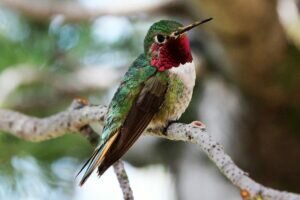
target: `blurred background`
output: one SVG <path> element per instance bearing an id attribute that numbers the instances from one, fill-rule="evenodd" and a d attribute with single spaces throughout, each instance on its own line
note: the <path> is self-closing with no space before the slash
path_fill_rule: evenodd
<path id="1" fill-rule="evenodd" d="M 248 172 L 252 178 L 265 185 L 277 189 L 300 193 L 300 8 L 300 0 L 247 0 L 190 0 L 186 1 L 172 0 L 129 0 L 125 1 L 93 0 L 63 0 L 59 1 L 41 0 L 0 0 L 0 107 L 19 111 L 27 114 L 41 117 L 50 115 L 66 109 L 75 97 L 85 97 L 95 104 L 108 104 L 127 68 L 143 50 L 143 38 L 152 23 L 161 19 L 173 19 L 185 24 L 212 16 L 213 21 L 194 30 L 189 33 L 194 58 L 197 62 L 197 81 L 191 105 L 181 119 L 182 122 L 203 121 L 212 135 L 224 146 L 225 150 L 241 168 Z M 78 187 L 78 180 L 74 177 L 93 149 L 86 139 L 79 135 L 71 133 L 59 138 L 39 143 L 30 143 L 1 132 L 0 137 L 0 199 L 22 200 L 83 199 L 122 199 L 121 192 L 112 168 L 99 180 L 95 174 L 83 188 Z M 201 151 L 193 145 L 146 136 L 141 138 L 125 156 L 126 166 L 134 193 L 136 199 L 192 200 L 201 199 L 213 200 L 218 199 L 240 199 L 238 189 L 231 185 Z"/>

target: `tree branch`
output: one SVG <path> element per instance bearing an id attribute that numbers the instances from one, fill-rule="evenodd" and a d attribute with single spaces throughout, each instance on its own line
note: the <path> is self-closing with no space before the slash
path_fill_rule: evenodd
<path id="1" fill-rule="evenodd" d="M 122 189 L 124 200 L 134 200 L 133 193 L 129 183 L 129 180 L 126 172 L 124 166 L 123 162 L 120 160 L 118 160 L 113 166 L 119 182 L 120 186 Z"/>
<path id="2" fill-rule="evenodd" d="M 36 66 L 32 66 L 23 64 L 16 66 L 10 66 L 6 69 L 1 72 L 0 77 L 0 105 L 5 101 L 8 96 L 20 86 L 25 84 L 38 83 L 42 83 L 46 84 L 51 83 L 52 87 L 56 88 L 59 91 L 66 92 L 71 91 L 75 92 L 95 89 L 107 89 L 120 78 L 120 74 L 116 70 L 110 69 L 113 67 L 107 66 L 82 66 L 72 72 L 65 74 L 57 73 L 50 71 L 45 70 L 41 70 Z"/>
<path id="3" fill-rule="evenodd" d="M 101 7 L 93 8 L 88 7 L 76 2 L 60 2 L 33 0 L 1 0 L 0 4 L 17 11 L 26 16 L 32 19 L 42 22 L 46 22 L 51 20 L 54 16 L 58 15 L 62 15 L 66 21 L 71 21 L 75 22 L 86 21 L 102 16 L 108 15 L 121 16 L 125 16 L 135 14 L 141 14 L 145 13 L 152 14 L 160 10 L 164 11 L 167 10 L 175 10 L 181 6 L 181 8 L 183 4 L 172 0 L 168 0 L 157 2 L 138 4 L 126 3 L 128 4 L 116 4 L 113 6 L 109 5 L 109 6 L 102 5 Z"/>
<path id="4" fill-rule="evenodd" d="M 71 112 L 83 108 L 88 108 L 86 100 L 82 99 L 75 99 L 70 106 L 68 110 L 64 112 L 48 118 L 43 120 L 32 117 L 27 116 L 17 112 L 0 109 L 0 130 L 9 132 L 13 135 L 21 138 L 28 141 L 37 142 L 48 139 L 58 137 L 64 134 L 69 131 L 75 131 L 79 132 L 89 140 L 92 145 L 97 145 L 99 138 L 99 134 L 94 131 L 86 122 L 90 120 L 99 121 L 101 126 L 107 109 L 106 106 L 88 106 L 91 107 L 96 108 L 94 113 L 89 109 L 85 111 L 81 109 L 81 114 L 77 116 L 79 118 L 74 118 L 77 114 Z M 129 183 L 129 180 L 122 161 L 118 160 L 113 166 L 119 183 L 123 193 L 124 200 L 133 200 L 133 193 Z M 100 118 L 95 120 L 92 116 L 97 116 Z M 64 120 L 61 124 L 59 120 L 63 118 Z M 27 131 L 23 131 L 24 128 Z M 92 115 L 90 118 L 88 116 Z M 59 127 L 61 128 L 54 128 Z"/>
<path id="5" fill-rule="evenodd" d="M 190 124 L 175 123 L 169 126 L 166 131 L 149 129 L 145 131 L 145 134 L 162 137 L 167 139 L 188 142 L 195 144 L 201 148 L 225 176 L 236 186 L 241 189 L 241 196 L 246 200 L 262 199 L 267 200 L 275 199 L 284 200 L 300 200 L 300 195 L 288 192 L 275 190 L 264 186 L 256 182 L 249 177 L 247 173 L 240 169 L 224 151 L 222 146 L 217 142 L 213 138 L 206 130 L 204 125 L 200 122 L 197 121 Z M 8 132 L 13 135 L 26 140 L 37 142 L 61 136 L 67 132 L 74 132 L 78 131 L 92 122 L 99 122 L 102 126 L 107 110 L 107 106 L 98 106 L 86 105 L 86 102 L 79 100 L 75 100 L 68 110 L 46 118 L 41 119 L 27 116 L 18 112 L 0 109 L 0 130 Z"/>

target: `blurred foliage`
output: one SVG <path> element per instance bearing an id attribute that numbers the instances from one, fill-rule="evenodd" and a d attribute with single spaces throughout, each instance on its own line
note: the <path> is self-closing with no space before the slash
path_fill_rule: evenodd
<path id="1" fill-rule="evenodd" d="M 8 164 L 9 166 L 10 161 L 13 156 L 25 157 L 30 155 L 36 157 L 37 159 L 46 163 L 50 163 L 60 157 L 70 156 L 71 157 L 76 157 L 80 159 L 86 158 L 89 155 L 93 148 L 86 139 L 81 136 L 77 134 L 66 134 L 65 136 L 55 139 L 37 143 L 31 142 L 27 142 L 23 140 L 14 137 L 8 134 L 0 133 L 0 146 L 1 144 L 0 159 L 1 166 L 3 169 L 3 164 Z"/>
<path id="2" fill-rule="evenodd" d="M 4 37 L 0 35 L 1 57 L 6 59 L 0 59 L 0 70 L 2 70 L 9 66 L 18 64 L 23 63 L 29 63 L 35 65 L 33 66 L 44 64 L 48 58 L 51 53 L 51 47 L 53 42 L 49 41 L 48 36 L 44 34 L 33 32 L 34 40 L 29 39 L 19 42 L 11 41 Z"/>
<path id="3" fill-rule="evenodd" d="M 0 27 L 0 54 L 3 59 L 0 59 L 0 72 L 8 68 L 23 64 L 45 70 L 47 68 L 55 73 L 68 73 L 86 65 L 99 65 L 100 68 L 103 63 L 108 63 L 115 67 L 127 67 L 129 64 L 143 49 L 142 45 L 143 37 L 130 21 L 125 20 L 125 25 L 128 26 L 128 30 L 122 34 L 122 38 L 114 41 L 106 41 L 98 37 L 97 23 L 93 21 L 85 23 L 67 23 L 60 21 L 59 17 L 54 19 L 48 24 L 43 24 L 32 21 L 29 19 L 19 17 L 15 12 L 0 10 L 5 15 L 4 22 L 4 29 Z M 14 155 L 25 156 L 32 155 L 42 162 L 49 163 L 60 157 L 67 156 L 73 156 L 80 159 L 85 158 L 93 150 L 84 137 L 74 134 L 68 134 L 60 138 L 39 143 L 27 142 L 4 133 L 0 133 L 0 163 L 7 163 L 8 168 L 10 159 Z M 5 107 L 23 112 L 27 114 L 39 117 L 49 116 L 62 110 L 66 109 L 74 98 L 78 96 L 87 97 L 92 96 L 100 99 L 106 93 L 102 91 L 92 91 L 97 93 L 97 95 L 88 91 L 80 93 L 59 91 L 51 85 L 38 82 L 20 86 L 12 93 L 4 103 Z M 19 31 L 17 36 L 11 37 L 9 32 L 13 30 Z M 111 19 L 124 24 L 124 18 L 113 18 Z"/>
<path id="4" fill-rule="evenodd" d="M 48 24 L 41 24 L 29 20 L 17 17 L 18 22 L 16 26 L 27 27 L 23 29 L 18 29 L 24 31 L 24 36 L 16 39 L 10 38 L 8 34 L 1 33 L 1 25 L 0 28 L 0 53 L 1 57 L 6 59 L 0 59 L 0 73 L 11 67 L 17 67 L 19 64 L 37 68 L 40 70 L 49 71 L 54 74 L 66 75 L 77 70 L 82 67 L 90 66 L 95 67 L 114 67 L 124 71 L 130 64 L 143 50 L 143 38 L 148 24 L 140 24 L 123 17 L 103 17 L 103 19 L 114 24 L 111 25 L 104 21 L 96 19 L 96 20 L 84 23 L 73 23 L 61 22 L 59 17 L 54 19 Z M 49 184 L 56 187 L 64 182 L 54 177 L 51 169 L 49 169 L 53 163 L 60 158 L 71 157 L 81 161 L 86 159 L 94 149 L 86 139 L 78 134 L 70 133 L 58 138 L 52 140 L 36 143 L 25 141 L 5 133 L 0 133 L 0 169 L 1 173 L 10 176 L 9 180 L 16 180 L 20 179 L 16 174 L 16 170 L 12 160 L 14 158 L 26 158 L 32 155 L 43 169 L 43 173 L 47 176 L 45 184 Z M 89 99 L 94 103 L 107 103 L 107 96 L 113 94 L 109 91 L 103 91 L 99 90 L 76 92 L 77 91 L 61 90 L 46 82 L 37 81 L 35 82 L 23 84 L 10 94 L 2 105 L 6 108 L 19 111 L 33 116 L 42 117 L 48 116 L 66 109 L 75 97 L 84 97 Z M 161 150 L 163 145 L 171 147 L 166 155 L 169 155 L 176 150 L 180 150 L 177 143 L 168 142 L 170 145 L 162 144 L 158 144 L 157 151 Z M 164 156 L 151 160 L 151 163 L 163 161 Z M 66 188 L 71 188 L 73 184 L 69 183 Z M 145 162 L 141 161 L 140 166 L 145 165 Z M 192 119 L 186 115 L 187 120 Z M 120 27 L 115 30 L 119 23 Z M 69 181 L 75 180 L 71 177 Z M 112 91 L 116 88 L 112 86 Z M 108 35 L 106 32 L 112 32 Z"/>

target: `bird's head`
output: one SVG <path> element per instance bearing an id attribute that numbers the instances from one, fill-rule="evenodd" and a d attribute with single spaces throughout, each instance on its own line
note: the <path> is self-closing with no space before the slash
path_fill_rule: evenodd
<path id="1" fill-rule="evenodd" d="M 157 68 L 158 71 L 164 71 L 173 67 L 177 67 L 181 64 L 184 64 L 193 60 L 190 47 L 189 40 L 186 34 L 187 31 L 197 26 L 209 21 L 213 18 L 211 18 L 204 20 L 195 22 L 189 25 L 185 26 L 177 22 L 168 20 L 162 20 L 155 23 L 151 26 L 145 38 L 144 43 L 144 49 L 145 53 L 150 59 L 151 65 Z"/>

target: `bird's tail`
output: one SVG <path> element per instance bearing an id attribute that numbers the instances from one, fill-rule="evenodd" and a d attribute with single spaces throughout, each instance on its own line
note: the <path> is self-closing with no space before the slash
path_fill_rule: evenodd
<path id="1" fill-rule="evenodd" d="M 83 169 L 87 167 L 87 169 L 84 174 L 80 182 L 80 186 L 82 186 L 86 181 L 95 169 L 96 168 L 100 166 L 103 161 L 105 157 L 105 156 L 112 145 L 116 138 L 117 134 L 114 134 L 107 142 L 102 144 L 96 148 L 92 155 L 86 162 L 81 169 L 77 175 L 78 176 L 83 170 Z M 100 173 L 99 175 L 101 175 Z"/>
<path id="2" fill-rule="evenodd" d="M 101 154 L 101 151 L 102 147 L 100 146 L 94 151 L 92 155 L 86 162 L 80 170 L 77 175 L 78 176 L 83 170 L 87 165 L 87 169 L 84 174 L 80 182 L 80 186 L 82 186 L 89 177 L 96 167 L 99 166 L 96 164 L 100 161 L 99 158 Z"/>

